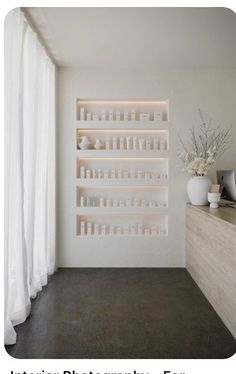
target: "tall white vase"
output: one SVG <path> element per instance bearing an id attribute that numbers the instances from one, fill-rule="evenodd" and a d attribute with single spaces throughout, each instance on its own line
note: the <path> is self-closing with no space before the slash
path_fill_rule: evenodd
<path id="1" fill-rule="evenodd" d="M 188 181 L 187 188 L 189 199 L 192 205 L 208 205 L 208 193 L 210 189 L 212 183 L 209 177 L 207 176 L 194 176 Z"/>

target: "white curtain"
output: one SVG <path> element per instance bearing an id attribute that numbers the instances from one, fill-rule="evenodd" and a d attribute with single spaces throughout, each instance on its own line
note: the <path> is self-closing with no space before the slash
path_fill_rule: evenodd
<path id="1" fill-rule="evenodd" d="M 55 271 L 55 68 L 38 40 L 37 36 L 24 19 L 23 15 L 19 9 L 14 9 L 8 15 L 5 22 L 5 344 L 13 344 L 17 341 L 14 326 L 25 321 L 30 312 L 30 298 L 35 296 L 47 282 L 48 275 Z"/>

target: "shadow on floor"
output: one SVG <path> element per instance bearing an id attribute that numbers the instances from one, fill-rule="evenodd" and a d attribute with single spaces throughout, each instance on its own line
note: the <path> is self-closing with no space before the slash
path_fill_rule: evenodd
<path id="1" fill-rule="evenodd" d="M 185 269 L 115 268 L 79 268 L 74 269 L 60 269 L 51 279 L 48 285 L 38 296 L 32 305 L 32 313 L 25 323 L 16 327 L 17 335 L 17 344 L 7 347 L 8 353 L 17 358 L 66 358 L 70 359 L 89 358 L 152 358 L 156 359 L 173 358 L 226 358 L 234 354 L 236 350 L 236 342 Z"/>

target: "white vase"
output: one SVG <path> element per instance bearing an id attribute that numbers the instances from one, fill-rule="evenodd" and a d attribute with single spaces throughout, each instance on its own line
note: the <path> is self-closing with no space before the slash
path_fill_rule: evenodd
<path id="1" fill-rule="evenodd" d="M 209 177 L 207 176 L 194 176 L 188 181 L 187 188 L 189 199 L 192 205 L 208 205 L 208 193 L 210 189 L 212 183 Z"/>

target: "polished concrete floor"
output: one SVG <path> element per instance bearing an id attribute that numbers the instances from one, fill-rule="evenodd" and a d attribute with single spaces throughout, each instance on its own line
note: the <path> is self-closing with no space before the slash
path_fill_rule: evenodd
<path id="1" fill-rule="evenodd" d="M 236 350 L 236 342 L 185 269 L 118 269 L 60 269 L 51 279 L 48 285 L 32 304 L 32 313 L 26 322 L 16 328 L 18 336 L 16 345 L 7 347 L 8 352 L 13 356 L 19 358 L 156 358 L 225 358 L 231 356 Z"/>

